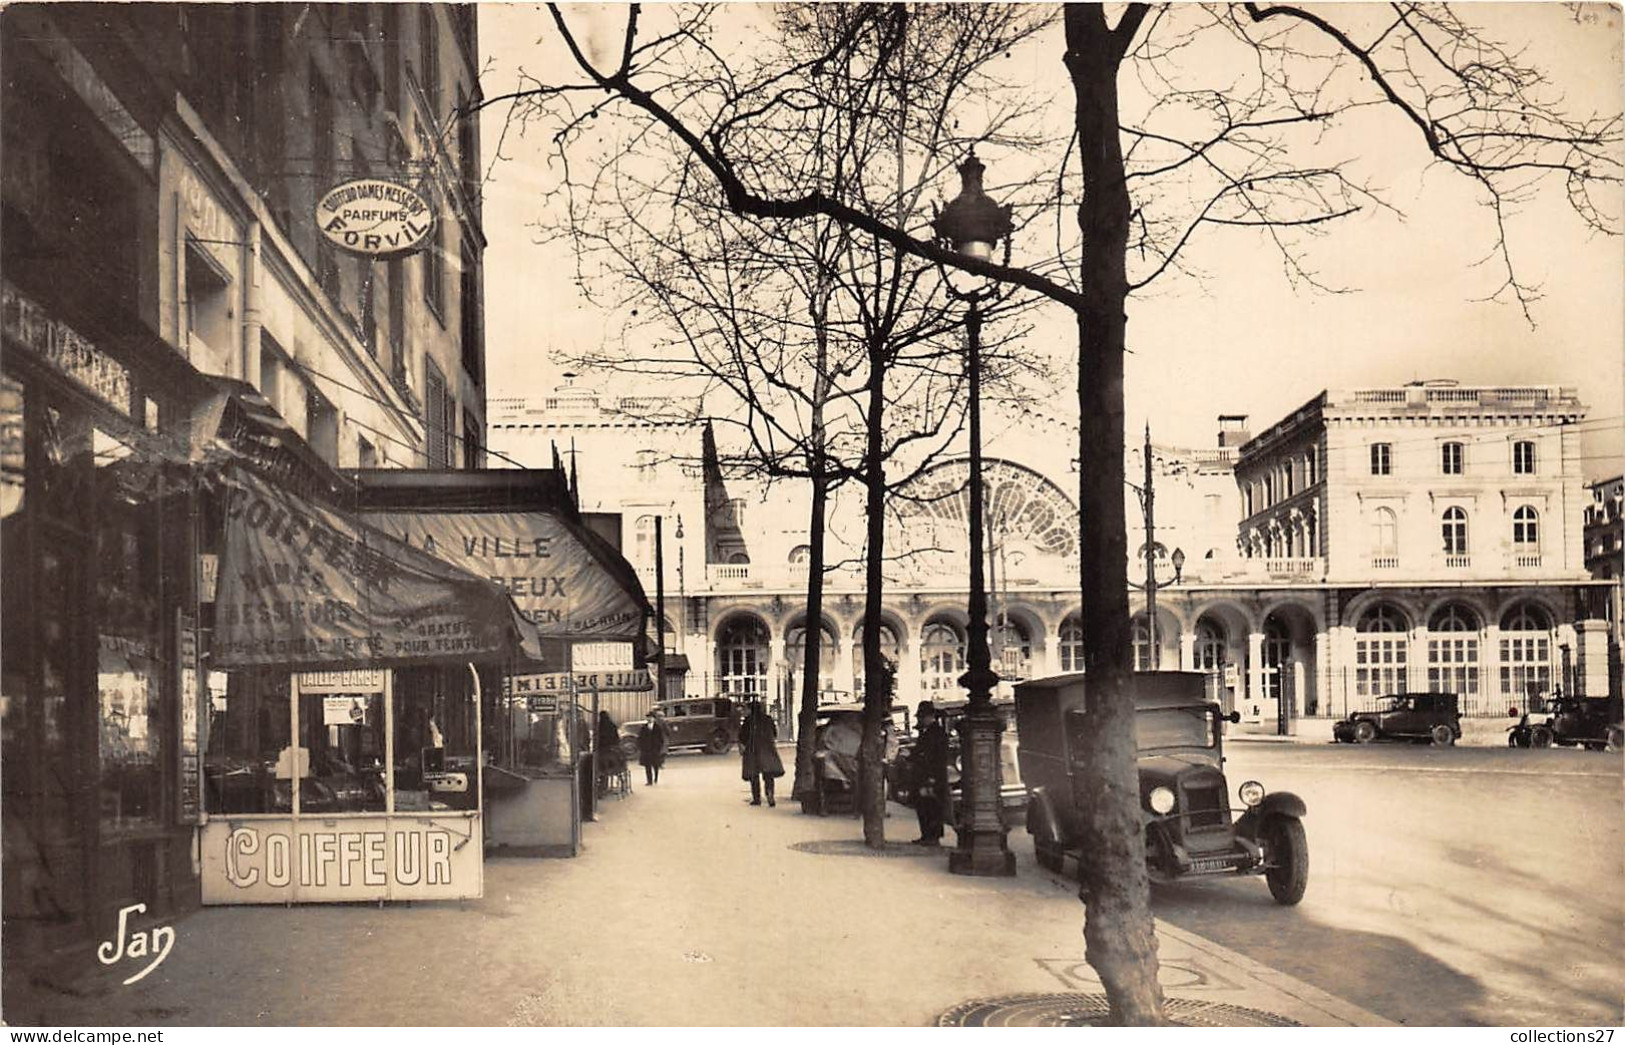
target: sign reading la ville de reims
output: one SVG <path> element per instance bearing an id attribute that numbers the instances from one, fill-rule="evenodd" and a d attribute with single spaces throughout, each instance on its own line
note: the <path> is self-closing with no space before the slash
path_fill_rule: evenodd
<path id="1" fill-rule="evenodd" d="M 424 197 L 410 187 L 383 179 L 359 179 L 340 184 L 326 193 L 317 204 L 316 221 L 323 235 L 338 247 L 353 253 L 375 257 L 403 255 L 419 249 L 433 225 L 434 215 Z"/>

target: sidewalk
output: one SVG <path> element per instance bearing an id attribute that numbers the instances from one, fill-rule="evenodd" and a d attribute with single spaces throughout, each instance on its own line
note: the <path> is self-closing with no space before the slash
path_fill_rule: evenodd
<path id="1" fill-rule="evenodd" d="M 1273 723 L 1255 725 L 1245 724 L 1228 727 L 1225 737 L 1227 741 L 1248 743 L 1255 742 L 1288 743 L 1313 745 L 1334 743 L 1332 731 L 1333 720 L 1328 718 L 1300 718 L 1291 723 L 1292 734 L 1284 736 L 1275 734 Z M 1477 747 L 1507 747 L 1507 729 L 1517 723 L 1517 718 L 1500 716 L 1477 716 L 1461 718 L 1462 735 L 1457 742 L 1460 746 Z"/>
<path id="2" fill-rule="evenodd" d="M 915 835 L 913 814 L 894 805 L 883 855 L 864 849 L 856 819 L 806 817 L 787 800 L 774 809 L 751 806 L 734 757 L 672 757 L 659 785 L 603 804 L 599 822 L 585 826 L 585 852 L 575 860 L 495 859 L 487 862 L 485 899 L 460 903 L 207 909 L 180 922 L 172 955 L 148 979 L 127 988 L 95 968 L 70 993 L 42 992 L 38 999 L 6 998 L 11 1022 L 160 1025 L 930 1025 L 938 1022 L 1033 1023 L 1086 1015 L 1101 989 L 1083 959 L 1082 914 L 1074 883 L 1036 868 L 1025 832 L 1011 833 L 1020 871 L 1014 879 L 976 879 L 948 875 L 945 854 L 901 844 Z M 1159 923 L 1163 980 L 1175 1019 L 1236 1025 L 1384 1025 L 1385 1020 L 1184 931 Z"/>

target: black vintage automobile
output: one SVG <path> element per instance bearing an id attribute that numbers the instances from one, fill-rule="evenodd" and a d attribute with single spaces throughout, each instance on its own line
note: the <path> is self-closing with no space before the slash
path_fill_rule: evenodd
<path id="1" fill-rule="evenodd" d="M 1336 742 L 1368 743 L 1379 740 L 1427 741 L 1437 746 L 1452 746 L 1462 735 L 1458 696 L 1452 693 L 1398 693 L 1380 697 L 1377 708 L 1358 711 L 1333 724 L 1333 737 Z"/>
<path id="2" fill-rule="evenodd" d="M 1304 801 L 1289 792 L 1266 793 L 1262 784 L 1248 780 L 1236 790 L 1245 810 L 1234 820 L 1223 769 L 1222 722 L 1240 720 L 1234 713 L 1226 719 L 1218 705 L 1206 700 L 1204 675 L 1187 671 L 1134 674 L 1141 818 L 1144 825 L 1148 869 L 1153 881 L 1163 883 L 1199 876 L 1263 875 L 1277 903 L 1298 904 L 1307 886 L 1308 850 L 1302 819 L 1306 811 Z M 1085 675 L 1075 674 L 1021 683 L 1015 686 L 1021 774 L 1029 789 L 1027 824 L 1040 865 L 1059 872 L 1068 852 L 1079 849 L 1085 796 L 1078 787 L 1083 737 L 1088 726 Z"/>
<path id="3" fill-rule="evenodd" d="M 1544 721 L 1538 721 L 1527 711 L 1517 724 L 1508 730 L 1508 746 L 1522 748 L 1545 748 L 1554 745 L 1578 745 L 1590 750 L 1620 750 L 1622 743 L 1622 704 L 1620 698 L 1567 696 L 1559 695 L 1546 702 Z"/>
<path id="4" fill-rule="evenodd" d="M 699 747 L 712 754 L 725 754 L 734 742 L 743 713 L 743 706 L 728 697 L 719 696 L 712 698 L 689 698 L 665 701 L 654 704 L 651 709 L 660 719 L 666 729 L 668 750 Z M 633 719 L 620 726 L 620 748 L 628 760 L 635 760 L 638 754 L 638 734 L 644 723 L 642 719 Z"/>

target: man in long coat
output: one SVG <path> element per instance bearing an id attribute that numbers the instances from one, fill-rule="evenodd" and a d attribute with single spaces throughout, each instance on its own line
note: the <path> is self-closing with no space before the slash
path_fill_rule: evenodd
<path id="1" fill-rule="evenodd" d="M 738 738 L 742 757 L 742 778 L 750 782 L 752 795 L 751 805 L 760 805 L 764 781 L 768 806 L 776 806 L 774 793 L 775 779 L 785 774 L 782 762 L 776 748 L 776 726 L 759 700 L 753 700 L 739 730 Z"/>
<path id="2" fill-rule="evenodd" d="M 914 769 L 915 807 L 921 835 L 913 844 L 924 846 L 938 846 L 944 834 L 944 811 L 947 799 L 949 742 L 947 734 L 940 721 L 940 716 L 932 701 L 922 701 L 915 712 L 920 733 L 910 757 Z"/>
<path id="3" fill-rule="evenodd" d="M 659 773 L 666 756 L 667 744 L 666 729 L 652 709 L 638 733 L 639 761 L 644 768 L 646 775 L 646 784 L 652 785 L 658 782 Z"/>

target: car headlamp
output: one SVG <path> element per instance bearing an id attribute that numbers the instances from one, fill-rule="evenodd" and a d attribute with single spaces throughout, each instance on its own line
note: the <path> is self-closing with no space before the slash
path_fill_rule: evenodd
<path id="1" fill-rule="evenodd" d="M 1151 791 L 1148 797 L 1148 804 L 1153 811 L 1160 815 L 1164 815 L 1172 811 L 1176 804 L 1176 797 L 1174 792 L 1166 787 L 1157 787 Z"/>
<path id="2" fill-rule="evenodd" d="M 1265 788 L 1260 782 L 1249 780 L 1242 783 L 1238 789 L 1238 795 L 1243 803 L 1249 807 L 1255 807 L 1261 803 L 1265 795 Z"/>

